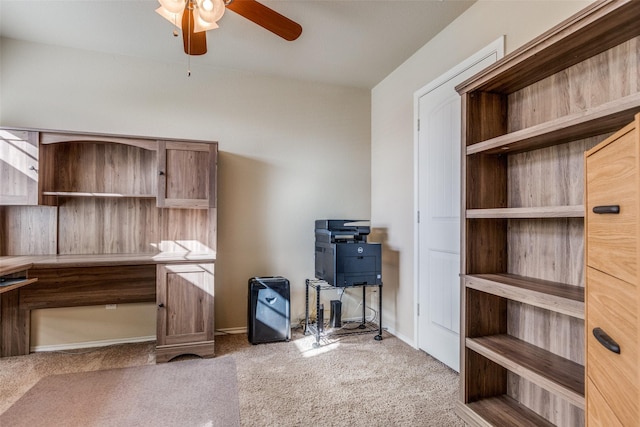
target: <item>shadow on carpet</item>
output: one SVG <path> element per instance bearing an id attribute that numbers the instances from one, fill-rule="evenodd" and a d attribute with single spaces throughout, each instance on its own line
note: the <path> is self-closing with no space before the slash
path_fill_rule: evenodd
<path id="1" fill-rule="evenodd" d="M 156 365 L 147 365 L 127 368 L 54 375 L 42 379 L 0 416 L 0 425 L 5 426 L 159 426 L 240 426 L 236 363 L 233 357 L 226 356 L 210 359 L 188 360 Z"/>

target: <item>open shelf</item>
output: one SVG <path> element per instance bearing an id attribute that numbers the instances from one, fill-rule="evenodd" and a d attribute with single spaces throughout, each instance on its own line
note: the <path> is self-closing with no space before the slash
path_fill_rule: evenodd
<path id="1" fill-rule="evenodd" d="M 510 274 L 475 274 L 471 275 L 463 275 L 466 287 L 513 300 L 584 320 L 584 288 L 567 284 L 533 278 Z"/>
<path id="2" fill-rule="evenodd" d="M 640 92 L 624 97 L 584 111 L 572 114 L 553 120 L 473 144 L 467 147 L 467 155 L 483 152 L 488 154 L 513 153 L 537 149 L 612 132 L 629 123 L 640 108 Z"/>
<path id="3" fill-rule="evenodd" d="M 14 278 L 10 279 L 0 280 L 0 293 L 6 292 L 28 285 L 37 281 L 37 278 L 25 279 L 27 278 Z"/>
<path id="4" fill-rule="evenodd" d="M 489 423 L 489 425 L 501 427 L 511 427 L 515 426 L 526 427 L 549 427 L 554 425 L 534 412 L 522 405 L 512 398 L 506 395 L 500 396 L 482 399 L 468 404 L 468 407 L 474 411 L 479 416 Z"/>
<path id="5" fill-rule="evenodd" d="M 525 379 L 565 399 L 570 403 L 584 410 L 585 405 L 584 394 L 584 366 L 559 356 L 521 340 L 505 334 L 473 338 L 466 338 L 466 347 L 470 349 Z"/>
<path id="6" fill-rule="evenodd" d="M 489 218 L 520 219 L 553 218 L 579 218 L 584 217 L 584 205 L 573 205 L 571 206 L 559 206 L 537 207 L 511 208 L 470 209 L 466 210 L 466 218 L 470 219 Z"/>

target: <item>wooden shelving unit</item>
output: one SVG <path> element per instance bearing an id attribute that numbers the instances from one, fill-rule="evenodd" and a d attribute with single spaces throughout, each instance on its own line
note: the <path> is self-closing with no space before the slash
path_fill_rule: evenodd
<path id="1" fill-rule="evenodd" d="M 637 79 L 640 61 L 640 1 L 605 0 L 598 1 L 458 86 L 463 108 L 462 274 L 463 290 L 461 297 L 461 394 L 457 412 L 468 424 L 476 426 L 550 425 L 577 426 L 585 424 L 585 341 L 583 153 L 626 124 L 640 111 L 640 88 Z"/>
<path id="2" fill-rule="evenodd" d="M 29 353 L 29 313 L 32 309 L 156 301 L 158 306 L 156 360 L 161 363 L 181 354 L 196 354 L 206 357 L 214 355 L 214 270 L 217 234 L 217 142 L 29 129 L 3 128 L 0 137 L 0 150 L 7 161 L 0 162 L 0 249 L 2 281 L 0 289 L 0 357 Z M 16 262 L 28 255 L 30 267 L 17 266 L 23 270 L 18 278 L 4 266 L 8 261 Z"/>

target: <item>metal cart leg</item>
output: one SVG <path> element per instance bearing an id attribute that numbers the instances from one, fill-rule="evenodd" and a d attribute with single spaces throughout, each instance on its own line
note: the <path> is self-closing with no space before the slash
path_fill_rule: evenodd
<path id="1" fill-rule="evenodd" d="M 320 283 L 315 286 L 316 290 L 316 341 L 313 345 L 314 349 L 320 346 L 320 338 L 321 330 L 323 327 L 323 321 L 320 317 L 321 310 L 320 309 Z"/>
<path id="2" fill-rule="evenodd" d="M 304 331 L 304 335 L 308 335 L 309 325 L 309 279 L 305 279 L 305 320 Z"/>
<path id="3" fill-rule="evenodd" d="M 382 286 L 381 283 L 378 287 L 379 300 L 378 303 L 378 322 L 379 326 L 378 331 L 378 335 L 377 335 L 373 338 L 378 341 L 382 340 Z"/>
<path id="4" fill-rule="evenodd" d="M 360 329 L 365 329 L 366 327 L 366 286 L 362 286 L 363 293 L 362 298 L 362 317 L 361 324 L 357 327 Z"/>

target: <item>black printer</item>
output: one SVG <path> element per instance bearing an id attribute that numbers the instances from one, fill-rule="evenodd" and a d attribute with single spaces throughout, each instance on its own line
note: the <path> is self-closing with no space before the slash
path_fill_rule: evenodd
<path id="1" fill-rule="evenodd" d="M 315 220 L 315 277 L 337 287 L 343 287 L 365 285 L 382 285 L 381 272 L 381 243 L 367 243 L 367 237 L 370 232 L 368 221 L 356 220 L 331 220 Z"/>

